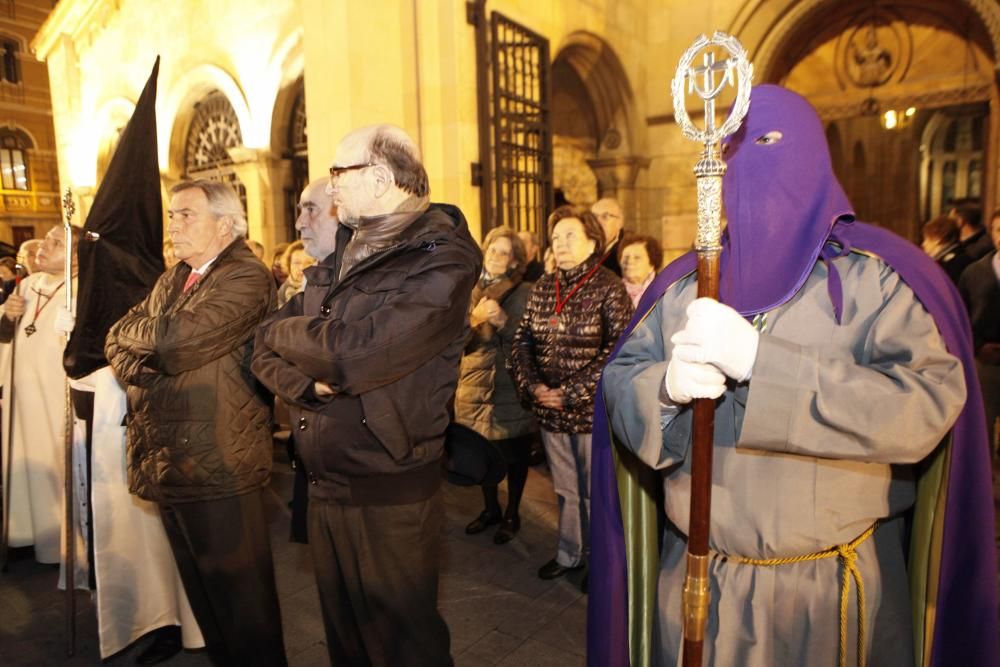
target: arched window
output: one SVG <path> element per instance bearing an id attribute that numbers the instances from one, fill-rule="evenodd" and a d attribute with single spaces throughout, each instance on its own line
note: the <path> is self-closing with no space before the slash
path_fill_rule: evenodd
<path id="1" fill-rule="evenodd" d="M 24 133 L 14 130 L 0 130 L 0 177 L 2 177 L 2 188 L 6 190 L 21 190 L 26 191 L 30 189 L 27 151 L 31 146 L 30 142 Z"/>
<path id="2" fill-rule="evenodd" d="M 236 191 L 246 213 L 246 190 L 236 174 L 228 149 L 241 146 L 243 142 L 238 120 L 232 107 L 225 95 L 218 91 L 213 91 L 195 105 L 195 110 L 187 137 L 185 157 L 185 177 L 192 179 L 208 179 L 229 183 Z"/>
<path id="3" fill-rule="evenodd" d="M 21 72 L 18 54 L 19 50 L 19 45 L 17 41 L 8 37 L 0 36 L 0 57 L 2 57 L 2 67 L 0 67 L 0 81 L 5 81 L 14 84 L 19 84 L 21 81 Z"/>

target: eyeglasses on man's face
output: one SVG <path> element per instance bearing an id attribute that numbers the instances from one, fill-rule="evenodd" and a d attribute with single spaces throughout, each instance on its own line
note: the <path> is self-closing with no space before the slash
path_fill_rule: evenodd
<path id="1" fill-rule="evenodd" d="M 335 166 L 331 166 L 329 169 L 331 183 L 336 182 L 339 177 L 343 174 L 351 171 L 364 169 L 370 167 L 376 166 L 375 163 L 367 162 L 369 163 L 363 163 L 352 165 L 339 167 Z"/>

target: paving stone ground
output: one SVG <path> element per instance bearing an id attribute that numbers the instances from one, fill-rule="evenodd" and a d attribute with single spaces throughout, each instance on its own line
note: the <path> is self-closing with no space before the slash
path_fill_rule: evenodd
<path id="1" fill-rule="evenodd" d="M 444 485 L 446 516 L 439 606 L 450 627 L 456 666 L 511 665 L 570 667 L 584 664 L 585 598 L 580 592 L 578 572 L 561 581 L 545 582 L 534 573 L 555 554 L 557 505 L 545 465 L 531 469 L 522 508 L 522 529 L 515 540 L 499 548 L 492 543 L 492 529 L 474 537 L 464 534 L 464 526 L 483 509 L 480 490 Z M 7 573 L 0 576 L 0 666 L 100 665 L 95 607 L 88 593 L 78 592 L 76 653 L 71 659 L 65 656 L 63 594 L 56 590 L 57 569 L 24 559 L 12 562 Z M 309 547 L 288 541 L 289 517 L 286 501 L 290 497 L 293 475 L 287 464 L 278 461 L 266 497 L 287 654 L 291 667 L 329 666 Z M 172 667 L 209 667 L 211 663 L 204 652 L 183 652 L 163 664 Z M 146 643 L 142 640 L 105 662 L 110 665 L 131 665 Z"/>

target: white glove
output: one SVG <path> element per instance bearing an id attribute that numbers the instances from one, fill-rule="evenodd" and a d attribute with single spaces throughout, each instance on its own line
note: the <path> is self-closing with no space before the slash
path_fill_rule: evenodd
<path id="1" fill-rule="evenodd" d="M 57 313 L 54 323 L 54 328 L 56 332 L 67 336 L 71 334 L 75 326 L 75 317 L 72 311 L 69 310 L 62 306 Z"/>
<path id="2" fill-rule="evenodd" d="M 664 382 L 668 397 L 676 405 L 686 404 L 697 398 L 715 399 L 722 395 L 726 388 L 726 377 L 714 366 L 710 364 L 696 363 L 685 361 L 674 356 L 668 364 Z"/>
<path id="3" fill-rule="evenodd" d="M 687 307 L 688 319 L 684 329 L 670 337 L 674 345 L 673 356 L 688 362 L 712 364 L 729 377 L 741 382 L 748 380 L 751 376 L 758 349 L 759 332 L 734 309 L 709 298 L 698 298 Z"/>

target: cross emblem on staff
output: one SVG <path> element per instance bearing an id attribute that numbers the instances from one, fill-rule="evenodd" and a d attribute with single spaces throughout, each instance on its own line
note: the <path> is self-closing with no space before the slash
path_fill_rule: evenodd
<path id="1" fill-rule="evenodd" d="M 709 51 L 704 54 L 702 66 L 689 68 L 687 76 L 689 93 L 694 92 L 705 102 L 705 114 L 706 130 L 711 133 L 714 128 L 715 112 L 715 100 L 727 84 L 735 86 L 734 75 L 736 60 L 730 57 L 716 63 L 714 52 Z M 723 77 L 716 83 L 716 72 L 724 72 Z M 698 84 L 699 74 L 703 80 L 702 85 Z"/>
<path id="2" fill-rule="evenodd" d="M 722 33 L 715 33 L 711 39 L 703 35 L 684 53 L 678 66 L 672 85 L 676 121 L 687 138 L 708 144 L 713 144 L 735 131 L 746 112 L 752 78 L 752 69 L 745 51 L 736 39 Z M 717 129 L 715 121 L 715 101 L 728 84 L 736 89 L 736 98 L 728 118 Z M 684 102 L 686 80 L 686 94 L 695 93 L 704 102 L 705 118 L 705 130 L 700 130 L 691 123 Z M 729 56 L 721 60 L 716 59 L 715 47 L 724 49 Z M 695 56 L 702 54 L 702 65 L 694 65 Z"/>

